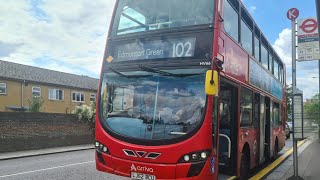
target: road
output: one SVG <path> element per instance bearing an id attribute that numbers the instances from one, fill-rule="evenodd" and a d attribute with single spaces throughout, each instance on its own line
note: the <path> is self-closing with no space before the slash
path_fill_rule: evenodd
<path id="1" fill-rule="evenodd" d="M 128 178 L 121 177 L 105 173 L 99 172 L 95 169 L 94 154 L 94 149 L 87 150 L 54 154 L 49 155 L 45 155 L 7 160 L 0 161 L 0 179 L 7 180 L 32 180 L 39 179 L 44 180 L 48 179 L 67 180 L 95 179 L 120 180 L 128 180 Z M 292 145 L 291 141 L 287 141 L 286 149 L 290 148 Z"/>
<path id="2" fill-rule="evenodd" d="M 92 150 L 87 150 L 70 152 L 47 155 L 44 155 L 31 157 L 0 161 L 0 179 L 7 180 L 38 180 L 36 179 L 43 180 L 49 179 L 62 180 L 82 180 L 93 179 L 122 180 L 126 180 L 129 178 L 124 178 L 117 176 L 105 173 L 98 172 L 95 168 L 94 156 L 95 150 L 91 149 Z"/>

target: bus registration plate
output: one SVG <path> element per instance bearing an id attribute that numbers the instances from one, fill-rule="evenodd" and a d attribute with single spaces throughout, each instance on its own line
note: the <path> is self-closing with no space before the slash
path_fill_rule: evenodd
<path id="1" fill-rule="evenodd" d="M 156 180 L 156 176 L 152 175 L 139 173 L 133 172 L 131 172 L 131 178 L 135 180 Z"/>

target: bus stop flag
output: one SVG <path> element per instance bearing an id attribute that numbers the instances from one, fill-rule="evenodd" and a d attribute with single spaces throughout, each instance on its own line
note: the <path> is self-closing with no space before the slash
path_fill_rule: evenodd
<path id="1" fill-rule="evenodd" d="M 317 18 L 305 18 L 303 19 L 298 19 L 297 23 L 298 25 L 298 32 L 297 37 L 298 35 L 298 61 L 320 60 L 319 44 L 319 40 L 318 25 Z"/>

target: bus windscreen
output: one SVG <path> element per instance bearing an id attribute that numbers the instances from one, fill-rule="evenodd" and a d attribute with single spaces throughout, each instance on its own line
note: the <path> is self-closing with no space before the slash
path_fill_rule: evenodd
<path id="1" fill-rule="evenodd" d="M 136 74 L 134 79 L 131 75 L 117 74 L 111 72 L 103 74 L 103 85 L 101 90 L 102 104 L 102 116 L 109 129 L 114 132 L 123 136 L 143 140 L 162 140 L 175 138 L 187 134 L 199 125 L 203 118 L 206 96 L 203 89 L 204 85 L 204 74 L 190 76 L 188 77 L 174 77 L 158 75 L 150 75 L 154 73 L 149 73 L 150 76 L 144 75 L 139 78 Z"/>
<path id="2" fill-rule="evenodd" d="M 214 5 L 214 1 L 210 0 L 141 0 L 120 0 L 116 9 L 115 18 L 113 22 L 112 35 L 113 36 L 132 33 L 163 29 L 175 28 L 179 27 L 200 25 L 205 24 L 213 24 Z"/>

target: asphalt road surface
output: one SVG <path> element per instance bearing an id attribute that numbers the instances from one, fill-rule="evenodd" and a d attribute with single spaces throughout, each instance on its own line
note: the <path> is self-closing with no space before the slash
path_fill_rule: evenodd
<path id="1" fill-rule="evenodd" d="M 105 173 L 100 172 L 95 169 L 95 161 L 94 157 L 95 149 L 90 149 L 92 150 L 87 150 L 70 152 L 47 155 L 44 155 L 31 157 L 0 161 L 0 179 L 7 180 L 44 180 L 48 179 L 63 180 L 86 180 L 91 179 L 124 180 L 129 179 Z"/>
<path id="2" fill-rule="evenodd" d="M 86 150 L 54 154 L 49 155 L 45 155 L 23 158 L 14 159 L 10 160 L 4 160 L 0 161 L 0 179 L 7 180 L 45 180 L 49 179 L 66 180 L 96 179 L 119 180 L 128 180 L 128 178 L 113 175 L 105 173 L 99 172 L 95 169 L 94 153 L 94 149 L 90 150 Z M 292 145 L 291 141 L 287 141 L 287 145 L 285 149 L 289 149 Z"/>

